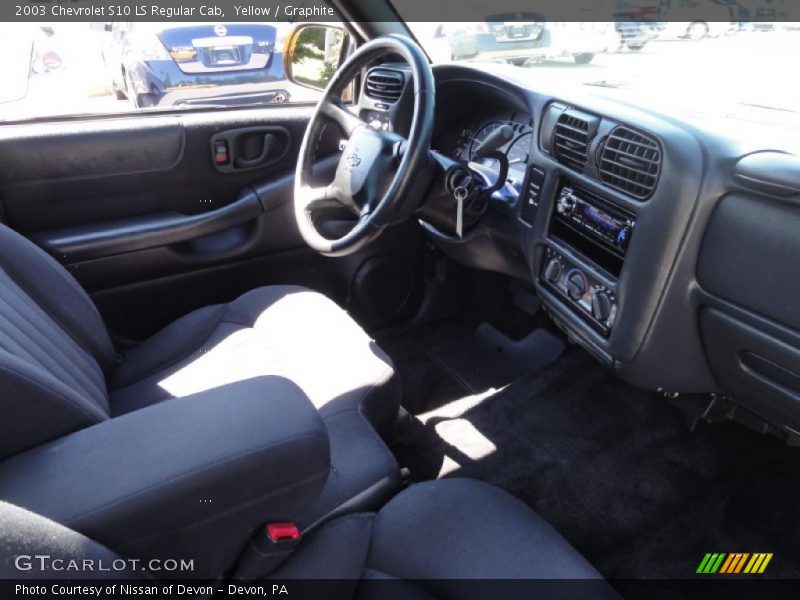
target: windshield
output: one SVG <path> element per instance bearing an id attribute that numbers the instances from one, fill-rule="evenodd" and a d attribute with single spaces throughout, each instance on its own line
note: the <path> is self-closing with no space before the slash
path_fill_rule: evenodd
<path id="1" fill-rule="evenodd" d="M 549 22 L 543 17 L 531 14 L 519 20 L 517 15 L 493 15 L 480 22 L 408 22 L 409 27 L 435 63 L 454 61 L 492 64 L 496 71 L 511 69 L 514 75 L 529 78 L 534 86 L 543 82 L 580 87 L 587 91 L 701 118 L 735 119 L 756 124 L 800 128 L 800 87 L 786 69 L 800 60 L 800 23 L 750 23 L 727 20 L 709 22 L 675 21 Z M 395 4 L 401 14 L 406 0 L 396 0 Z"/>

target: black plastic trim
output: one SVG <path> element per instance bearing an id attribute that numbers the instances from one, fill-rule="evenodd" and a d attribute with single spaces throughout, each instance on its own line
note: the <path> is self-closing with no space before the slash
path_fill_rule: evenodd
<path id="1" fill-rule="evenodd" d="M 249 191 L 242 194 L 236 201 L 219 209 L 195 215 L 185 215 L 174 212 L 164 212 L 80 226 L 41 232 L 30 235 L 33 240 L 62 262 L 70 263 L 115 255 L 182 242 L 213 233 L 256 219 L 265 211 L 257 193 Z"/>

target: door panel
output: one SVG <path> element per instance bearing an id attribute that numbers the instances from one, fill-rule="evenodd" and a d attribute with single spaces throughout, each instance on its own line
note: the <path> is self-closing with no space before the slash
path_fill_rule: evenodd
<path id="1" fill-rule="evenodd" d="M 138 115 L 132 118 L 114 118 L 66 122 L 53 125 L 21 125 L 0 127 L 0 186 L 7 218 L 11 225 L 23 233 L 80 225 L 165 211 L 174 211 L 187 215 L 204 213 L 232 202 L 247 185 L 293 170 L 296 155 L 311 108 L 288 107 L 261 110 L 221 111 L 170 116 Z M 281 159 L 254 170 L 221 172 L 214 167 L 210 140 L 214 135 L 228 130 L 257 127 L 266 125 L 279 125 L 288 132 L 288 148 Z"/>
<path id="2" fill-rule="evenodd" d="M 0 127 L 0 194 L 7 223 L 39 244 L 64 264 L 94 298 L 111 330 L 122 338 L 140 339 L 190 310 L 209 304 L 228 301 L 246 291 L 264 284 L 293 283 L 315 288 L 358 313 L 360 302 L 353 302 L 353 282 L 373 256 L 388 255 L 406 264 L 415 275 L 421 272 L 422 234 L 414 224 L 397 228 L 360 253 L 341 259 L 323 258 L 307 248 L 296 228 L 292 204 L 294 165 L 311 108 L 292 106 L 68 121 L 45 125 L 37 124 Z M 339 133 L 330 127 L 321 141 L 316 175 L 331 181 L 337 160 Z M 228 140 L 228 168 L 220 170 L 218 140 Z M 376 327 L 402 315 L 396 311 L 391 315 L 365 315 Z"/>
<path id="3" fill-rule="evenodd" d="M 128 119 L 69 122 L 0 127 L 0 177 L 4 185 L 18 184 L 23 188 L 37 183 L 79 181 L 95 177 L 131 174 L 142 174 L 172 170 L 183 160 L 185 145 L 185 130 L 179 118 L 165 117 L 148 119 L 134 118 Z M 123 136 L 125 140 L 124 145 L 118 143 Z"/>

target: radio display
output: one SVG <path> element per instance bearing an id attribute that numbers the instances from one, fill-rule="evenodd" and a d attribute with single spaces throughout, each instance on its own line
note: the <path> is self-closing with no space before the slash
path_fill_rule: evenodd
<path id="1" fill-rule="evenodd" d="M 584 203 L 580 203 L 575 206 L 573 216 L 585 227 L 589 227 L 602 235 L 605 240 L 619 246 L 623 245 L 627 234 L 627 225 L 625 222 L 618 220 L 594 206 Z"/>
<path id="2" fill-rule="evenodd" d="M 632 217 L 626 216 L 621 209 L 615 209 L 606 206 L 607 202 L 584 190 L 570 185 L 564 185 L 561 190 L 556 202 L 556 220 L 560 221 L 585 237 L 621 256 L 625 254 L 635 223 Z"/>

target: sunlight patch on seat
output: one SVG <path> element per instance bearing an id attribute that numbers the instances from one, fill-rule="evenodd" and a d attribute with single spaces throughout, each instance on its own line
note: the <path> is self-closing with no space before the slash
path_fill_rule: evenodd
<path id="1" fill-rule="evenodd" d="M 273 374 L 281 374 L 286 361 L 279 358 L 273 343 L 265 336 L 259 336 L 254 329 L 248 328 L 233 332 L 216 342 L 212 348 L 198 350 L 196 358 L 158 382 L 158 386 L 175 397 L 183 397 L 203 391 L 259 376 Z M 262 356 L 273 357 L 271 362 L 259 361 Z"/>

